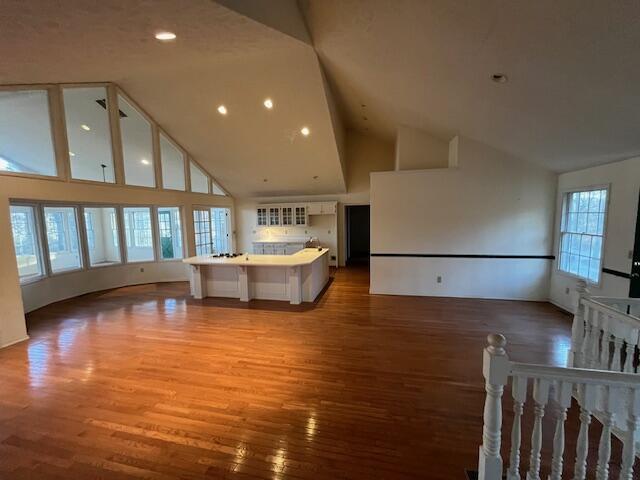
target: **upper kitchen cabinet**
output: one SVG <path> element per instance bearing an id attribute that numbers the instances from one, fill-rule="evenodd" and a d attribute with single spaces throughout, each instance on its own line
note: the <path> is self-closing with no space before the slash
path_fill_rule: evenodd
<path id="1" fill-rule="evenodd" d="M 307 205 L 307 211 L 308 215 L 315 215 L 336 214 L 337 210 L 337 202 L 314 202 Z"/>
<path id="2" fill-rule="evenodd" d="M 281 211 L 280 207 L 270 207 L 268 208 L 269 214 L 269 225 L 272 226 L 279 226 L 282 224 L 281 221 Z"/>
<path id="3" fill-rule="evenodd" d="M 290 226 L 294 225 L 294 207 L 290 206 L 283 206 L 281 209 L 282 225 L 285 226 Z"/>
<path id="4" fill-rule="evenodd" d="M 265 207 L 258 207 L 257 210 L 257 226 L 268 226 L 267 208 Z"/>
<path id="5" fill-rule="evenodd" d="M 295 225 L 298 226 L 307 226 L 307 206 L 305 205 L 298 205 L 296 206 L 295 207 Z"/>

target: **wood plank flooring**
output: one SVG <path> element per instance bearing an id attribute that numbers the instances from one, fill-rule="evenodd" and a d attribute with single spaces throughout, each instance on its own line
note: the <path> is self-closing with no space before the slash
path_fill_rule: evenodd
<path id="1" fill-rule="evenodd" d="M 564 365 L 570 341 L 570 317 L 547 303 L 368 295 L 368 270 L 353 268 L 339 270 L 318 303 L 293 306 L 283 302 L 253 301 L 248 304 L 226 299 L 191 300 L 186 283 L 156 284 L 123 288 L 85 296 L 51 305 L 28 315 L 30 340 L 0 351 L 0 478 L 7 479 L 199 479 L 203 478 L 276 479 L 463 479 L 465 468 L 476 468 L 484 395 L 480 356 L 488 332 L 503 332 L 509 340 L 508 350 L 513 360 Z M 552 423 L 545 423 L 545 440 L 548 445 Z M 568 429 L 568 451 L 575 430 Z M 549 464 L 549 451 L 545 451 L 544 466 Z"/>

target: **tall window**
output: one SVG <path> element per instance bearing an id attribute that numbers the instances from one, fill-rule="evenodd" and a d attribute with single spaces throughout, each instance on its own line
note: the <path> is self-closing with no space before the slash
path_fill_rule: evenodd
<path id="1" fill-rule="evenodd" d="M 191 191 L 197 193 L 209 193 L 209 181 L 208 177 L 194 162 L 190 162 Z"/>
<path id="2" fill-rule="evenodd" d="M 177 259 L 183 258 L 182 235 L 180 221 L 180 209 L 177 207 L 158 207 L 158 221 L 160 245 L 160 255 L 162 260 Z"/>
<path id="3" fill-rule="evenodd" d="M 153 163 L 153 153 L 151 123 L 134 107 L 121 96 L 118 96 L 119 107 L 121 112 L 120 119 L 125 179 L 127 185 L 155 187 L 155 173 Z"/>
<path id="4" fill-rule="evenodd" d="M 160 133 L 160 148 L 162 172 L 162 186 L 166 189 L 178 190 L 185 191 L 185 159 L 184 155 L 164 134 Z"/>
<path id="5" fill-rule="evenodd" d="M 593 189 L 566 193 L 563 202 L 563 215 L 561 225 L 559 264 L 559 270 L 578 276 L 593 283 L 599 283 L 602 265 L 602 257 L 608 195 L 607 189 Z"/>
<path id="6" fill-rule="evenodd" d="M 126 207 L 123 209 L 124 215 L 124 224 L 127 253 L 127 259 L 129 262 L 150 261 L 154 260 L 153 236 L 152 232 L 150 207 Z"/>
<path id="7" fill-rule="evenodd" d="M 81 252 L 79 246 L 79 238 L 77 224 L 77 213 L 75 207 L 64 207 L 50 206 L 44 208 L 44 214 L 47 242 L 52 273 L 75 270 L 82 268 Z"/>
<path id="8" fill-rule="evenodd" d="M 69 146 L 69 154 L 72 178 L 110 183 L 115 183 L 114 165 L 111 146 L 111 138 L 107 98 L 107 89 L 103 87 L 65 88 L 63 92 L 66 127 Z"/>
<path id="9" fill-rule="evenodd" d="M 52 139 L 47 90 L 18 90 L 0 92 L 0 171 L 17 172 L 53 176 L 57 174 L 55 157 Z"/>
<path id="10" fill-rule="evenodd" d="M 121 256 L 118 241 L 118 228 L 116 218 L 116 212 L 114 207 L 85 207 L 84 212 L 85 226 L 87 238 L 87 244 L 89 256 L 89 262 L 91 266 L 103 266 L 121 263 Z"/>
<path id="11" fill-rule="evenodd" d="M 195 237 L 196 255 L 204 255 L 213 253 L 210 214 L 209 210 L 194 210 L 193 213 L 194 227 Z"/>
<path id="12" fill-rule="evenodd" d="M 15 251 L 20 280 L 22 282 L 42 276 L 44 274 L 36 225 L 35 208 L 30 206 L 18 206 L 12 205 L 10 208 L 12 231 Z"/>

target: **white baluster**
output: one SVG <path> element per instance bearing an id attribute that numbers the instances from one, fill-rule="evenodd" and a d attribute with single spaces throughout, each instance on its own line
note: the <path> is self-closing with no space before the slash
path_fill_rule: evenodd
<path id="1" fill-rule="evenodd" d="M 548 400 L 549 390 L 549 381 L 542 379 L 536 379 L 534 383 L 534 390 L 533 395 L 535 403 L 534 412 L 534 425 L 531 440 L 531 452 L 529 464 L 529 469 L 527 473 L 527 480 L 539 480 L 540 465 L 542 441 L 542 420 L 545 410 L 545 406 Z"/>
<path id="2" fill-rule="evenodd" d="M 593 314 L 593 310 L 587 305 L 584 306 L 585 333 L 583 339 L 582 345 L 580 347 L 580 363 L 579 367 L 584 368 L 588 366 L 589 362 L 589 358 L 588 356 L 590 351 L 591 339 L 593 328 L 591 318 Z"/>
<path id="3" fill-rule="evenodd" d="M 633 373 L 633 362 L 635 354 L 635 345 L 631 343 L 627 340 L 625 343 L 625 359 L 623 371 L 626 373 Z"/>
<path id="4" fill-rule="evenodd" d="M 586 476 L 587 466 L 588 444 L 589 446 L 588 435 L 589 425 L 591 421 L 591 413 L 595 406 L 597 390 L 593 385 L 581 385 L 579 389 L 578 402 L 581 406 L 580 413 L 580 421 L 581 423 L 576 448 L 576 458 L 574 470 L 574 480 L 584 480 Z"/>
<path id="5" fill-rule="evenodd" d="M 596 471 L 596 480 L 607 480 L 609 475 L 609 464 L 611 453 L 611 435 L 615 420 L 615 413 L 620 411 L 622 396 L 622 390 L 618 387 L 606 386 L 602 392 L 602 422 L 603 426 L 598 451 L 598 459 Z"/>
<path id="6" fill-rule="evenodd" d="M 610 351 L 610 347 L 611 335 L 606 324 L 603 330 L 602 337 L 600 343 L 600 355 L 599 368 L 606 370 L 609 370 Z"/>
<path id="7" fill-rule="evenodd" d="M 512 382 L 512 394 L 514 402 L 514 417 L 511 436 L 510 466 L 507 475 L 507 480 L 521 480 L 519 469 L 521 438 L 521 419 L 523 411 L 523 406 L 526 400 L 527 378 L 523 377 L 513 377 Z"/>
<path id="8" fill-rule="evenodd" d="M 621 370 L 621 357 L 622 351 L 623 339 L 616 335 L 613 339 L 614 347 L 613 360 L 611 364 L 611 371 L 620 372 Z"/>
<path id="9" fill-rule="evenodd" d="M 633 468 L 635 460 L 636 451 L 635 440 L 636 432 L 638 429 L 640 422 L 640 417 L 631 414 L 627 421 L 627 431 L 625 435 L 622 464 L 619 479 L 622 480 L 633 480 Z"/>
<path id="10" fill-rule="evenodd" d="M 571 405 L 572 384 L 568 382 L 558 382 L 555 398 L 559 406 L 558 416 L 556 422 L 556 426 L 553 445 L 553 454 L 551 468 L 551 473 L 548 480 L 560 480 L 562 476 L 563 466 L 563 459 L 565 439 L 565 430 L 564 426 L 567 416 L 567 410 Z"/>
<path id="11" fill-rule="evenodd" d="M 622 458 L 622 462 L 619 480 L 632 480 L 633 476 L 633 468 L 635 460 L 636 450 L 636 445 L 635 438 L 637 429 L 638 431 L 640 420 L 640 390 L 634 389 L 630 389 L 628 392 L 629 415 L 627 421 L 627 431 L 625 435 Z"/>
<path id="12" fill-rule="evenodd" d="M 601 336 L 601 330 L 600 325 L 602 318 L 601 312 L 595 309 L 592 313 L 592 323 L 591 342 L 589 350 L 589 362 L 588 364 L 589 368 L 598 368 L 600 336 Z"/>
<path id="13" fill-rule="evenodd" d="M 582 347 L 585 335 L 585 308 L 582 302 L 583 298 L 588 297 L 587 283 L 581 279 L 577 285 L 576 289 L 578 296 L 576 308 L 572 326 L 572 336 L 571 349 L 569 359 L 569 366 L 578 367 L 582 366 L 584 360 Z"/>
<path id="14" fill-rule="evenodd" d="M 501 335 L 493 334 L 488 336 L 489 346 L 485 348 L 483 356 L 483 373 L 485 380 L 486 397 L 483 418 L 483 442 L 479 450 L 479 463 L 478 468 L 479 480 L 501 480 L 503 472 L 502 465 L 502 459 L 500 455 L 501 441 L 502 413 L 501 399 L 504 387 L 507 382 L 510 367 L 510 363 L 505 351 L 506 339 Z"/>

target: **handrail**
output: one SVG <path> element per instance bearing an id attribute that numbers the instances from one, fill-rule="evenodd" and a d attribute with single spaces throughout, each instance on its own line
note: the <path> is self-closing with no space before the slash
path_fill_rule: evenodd
<path id="1" fill-rule="evenodd" d="M 569 367 L 560 367 L 512 362 L 511 361 L 510 376 L 521 376 L 535 379 L 558 380 L 575 384 L 595 384 L 604 386 L 625 387 L 631 388 L 640 387 L 640 375 L 631 373 L 614 372 L 606 370 L 599 370 Z"/>
<path id="2" fill-rule="evenodd" d="M 640 327 L 640 318 L 634 315 L 623 312 L 611 306 L 594 299 L 598 297 L 581 297 L 581 303 L 594 305 L 600 308 L 604 309 L 609 313 L 621 318 L 624 322 L 625 321 L 631 320 L 638 323 L 637 327 Z"/>

